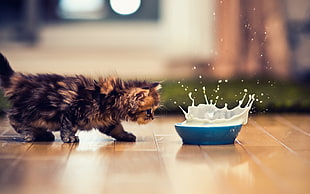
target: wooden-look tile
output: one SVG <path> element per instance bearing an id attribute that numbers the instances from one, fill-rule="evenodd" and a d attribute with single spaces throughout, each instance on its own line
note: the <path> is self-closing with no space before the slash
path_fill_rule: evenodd
<path id="1" fill-rule="evenodd" d="M 287 125 L 295 129 L 296 130 L 301 131 L 305 133 L 310 136 L 310 115 L 296 114 L 285 114 L 281 115 L 277 115 L 277 121 L 278 121 Z"/>
<path id="2" fill-rule="evenodd" d="M 251 157 L 239 144 L 233 144 L 231 145 L 205 146 L 201 146 L 201 148 L 205 154 L 211 167 L 213 175 L 214 173 L 220 183 L 226 184 L 229 189 L 230 187 L 230 193 L 281 193 L 281 188 L 274 183 L 271 178 L 266 175 L 262 169 Z"/>
<path id="3" fill-rule="evenodd" d="M 165 173 L 165 169 L 159 156 L 157 151 L 116 151 L 111 155 L 109 155 L 110 161 L 108 168 L 108 172 L 106 178 L 106 182 L 105 193 L 146 193 L 171 193 L 170 189 L 169 180 Z"/>
<path id="4" fill-rule="evenodd" d="M 282 187 L 282 191 L 286 191 L 286 193 L 306 193 L 310 191 L 310 187 L 308 179 L 310 172 L 310 168 L 309 163 L 305 163 L 302 159 L 281 147 L 277 148 L 273 147 L 261 149 L 261 147 L 246 147 L 247 152 L 254 156 L 256 160 L 259 160 L 259 162 L 267 172 L 267 175 L 274 180 L 274 182 Z"/>
<path id="5" fill-rule="evenodd" d="M 114 148 L 110 144 L 104 145 L 101 144 L 97 146 L 93 145 L 87 149 L 83 148 L 79 148 L 79 146 L 74 147 L 63 170 L 62 177 L 59 178 L 59 184 L 57 188 L 59 190 L 63 193 L 103 193 L 105 187 L 105 183 L 107 178 L 107 169 L 110 162 L 109 156 L 113 152 Z"/>
<path id="6" fill-rule="evenodd" d="M 259 116 L 261 117 L 255 117 L 255 122 L 254 124 L 259 128 L 265 131 L 276 139 L 284 145 L 296 152 L 298 152 L 298 150 L 305 150 L 309 149 L 310 145 L 310 136 L 304 134 L 300 132 L 289 126 L 277 121 L 277 117 L 275 116 L 271 116 L 265 117 Z"/>
<path id="7" fill-rule="evenodd" d="M 168 135 L 176 134 L 176 132 L 174 126 L 177 122 L 178 123 L 185 121 L 184 116 L 169 116 L 163 117 L 165 116 L 161 116 L 157 118 L 154 121 L 148 124 L 153 130 L 155 135 L 170 136 Z"/>
<path id="8" fill-rule="evenodd" d="M 161 151 L 162 158 L 164 163 L 166 167 L 166 170 L 171 182 L 171 184 L 175 193 L 185 194 L 186 193 L 228 193 L 229 189 L 227 185 L 217 182 L 216 175 L 212 173 L 212 168 L 207 161 L 202 151 L 199 146 L 193 145 L 182 145 L 177 149 L 166 149 Z M 167 155 L 165 152 L 171 153 Z"/>
<path id="9" fill-rule="evenodd" d="M 60 158 L 66 160 L 69 156 L 73 144 L 65 144 L 61 142 L 35 142 L 34 144 L 33 142 L 31 146 L 23 156 L 23 159 L 43 160 L 56 159 Z"/>
<path id="10" fill-rule="evenodd" d="M 0 158 L 15 158 L 20 156 L 26 153 L 27 150 L 31 147 L 32 143 L 28 143 L 12 141 L 13 140 L 6 141 L 0 140 Z"/>
<path id="11" fill-rule="evenodd" d="M 267 134 L 265 132 L 258 129 L 253 125 L 254 121 L 251 119 L 249 119 L 249 123 L 243 126 L 242 126 L 241 130 L 236 139 L 244 145 L 253 146 L 263 146 L 261 147 L 268 146 L 282 146 L 278 143 Z"/>
<path id="12" fill-rule="evenodd" d="M 133 133 L 136 137 L 136 142 L 132 143 L 133 142 L 120 142 L 116 141 L 115 144 L 115 150 L 118 151 L 157 151 L 157 147 L 155 142 L 154 135 L 152 129 L 149 125 L 139 125 L 135 123 L 131 123 L 127 122 L 129 123 L 123 123 L 124 129 L 129 132 Z"/>
<path id="13" fill-rule="evenodd" d="M 9 125 L 6 119 L 2 121 L 4 125 L 0 127 L 0 183 L 1 193 L 90 193 L 155 193 L 167 194 L 198 193 L 233 193 L 267 193 L 295 193 L 308 194 L 310 190 L 308 185 L 310 156 L 308 128 L 308 115 L 256 115 L 250 118 L 249 123 L 243 126 L 235 144 L 211 146 L 183 145 L 181 140 L 174 128 L 175 123 L 183 121 L 183 116 L 170 116 L 157 118 L 147 125 L 139 125 L 132 123 L 124 123 L 124 129 L 137 135 L 137 143 L 119 142 L 95 130 L 79 132 L 80 144 L 65 144 L 60 140 L 59 133 L 55 133 L 56 137 L 56 142 L 24 143 Z"/>
<path id="14" fill-rule="evenodd" d="M 11 172 L 8 178 L 11 184 L 8 189 L 8 193 L 50 193 L 57 193 L 57 189 L 59 185 L 66 163 L 65 161 L 56 159 L 34 160 L 30 160 L 26 159 L 26 160 L 21 159 L 14 168 Z"/>

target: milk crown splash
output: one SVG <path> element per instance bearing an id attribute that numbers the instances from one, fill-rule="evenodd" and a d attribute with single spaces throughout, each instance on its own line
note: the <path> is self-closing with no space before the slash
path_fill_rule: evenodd
<path id="1" fill-rule="evenodd" d="M 255 94 L 248 95 L 248 101 L 245 106 L 241 107 L 247 95 L 246 92 L 243 97 L 239 102 L 237 106 L 231 109 L 227 108 L 228 104 L 226 102 L 224 108 L 219 108 L 216 106 L 216 102 L 210 101 L 208 99 L 205 91 L 205 87 L 203 87 L 203 91 L 206 104 L 200 104 L 196 107 L 195 104 L 194 99 L 191 92 L 189 93 L 189 97 L 192 101 L 192 105 L 188 107 L 188 113 L 181 107 L 180 107 L 184 114 L 186 119 L 183 124 L 189 125 L 218 126 L 222 126 L 237 125 L 246 124 L 248 120 L 248 114 L 255 99 Z"/>

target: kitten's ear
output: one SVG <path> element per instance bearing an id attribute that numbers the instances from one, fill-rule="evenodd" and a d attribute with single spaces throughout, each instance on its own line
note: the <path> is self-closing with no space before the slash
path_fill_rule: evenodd
<path id="1" fill-rule="evenodd" d="M 152 83 L 150 87 L 152 89 L 156 91 L 160 90 L 162 87 L 160 83 L 154 82 L 156 83 Z"/>
<path id="2" fill-rule="evenodd" d="M 156 92 L 162 88 L 160 83 L 155 82 L 157 83 L 152 83 L 148 86 L 142 87 L 142 89 L 152 91 L 156 91 Z"/>

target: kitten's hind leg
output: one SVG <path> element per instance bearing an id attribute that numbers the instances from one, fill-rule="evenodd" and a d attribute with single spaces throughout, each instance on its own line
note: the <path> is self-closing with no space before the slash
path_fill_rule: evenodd
<path id="1" fill-rule="evenodd" d="M 105 128 L 99 128 L 99 131 L 108 135 L 114 138 L 118 141 L 133 142 L 137 141 L 136 140 L 136 136 L 130 133 L 126 132 L 121 124 L 117 124 L 119 125 L 115 125 Z"/>

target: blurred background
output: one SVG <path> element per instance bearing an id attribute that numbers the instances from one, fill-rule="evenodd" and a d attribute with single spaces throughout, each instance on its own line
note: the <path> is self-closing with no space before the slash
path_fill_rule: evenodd
<path id="1" fill-rule="evenodd" d="M 310 0 L 304 0 L 157 0 L 0 0 L 0 51 L 7 56 L 16 71 L 35 73 L 56 73 L 77 74 L 81 73 L 92 76 L 105 75 L 117 75 L 126 79 L 131 78 L 162 80 L 175 80 L 172 89 L 176 85 L 187 80 L 216 80 L 220 79 L 239 80 L 266 80 L 269 86 L 278 83 L 297 82 L 307 86 L 310 75 L 310 41 L 309 37 L 310 29 Z M 172 97 L 166 97 L 170 101 L 174 101 Z M 295 96 L 301 95 L 295 92 Z"/>

